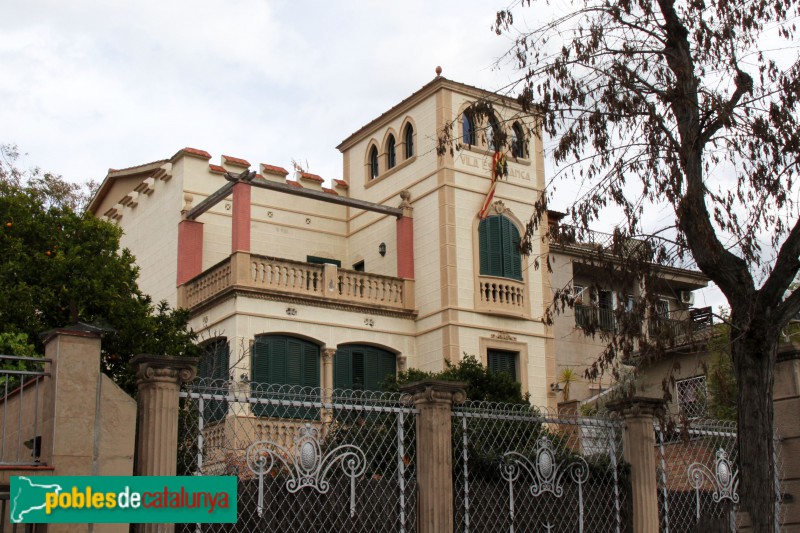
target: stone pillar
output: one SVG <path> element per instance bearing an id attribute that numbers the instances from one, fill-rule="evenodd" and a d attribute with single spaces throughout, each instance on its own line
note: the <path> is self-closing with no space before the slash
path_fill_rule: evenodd
<path id="1" fill-rule="evenodd" d="M 326 348 L 322 350 L 322 359 L 323 361 L 321 385 L 323 389 L 323 394 L 330 394 L 330 390 L 334 387 L 333 378 L 333 359 L 337 350 L 334 348 Z"/>
<path id="2" fill-rule="evenodd" d="M 633 507 L 633 531 L 640 533 L 659 533 L 659 521 L 657 491 L 658 493 L 655 441 L 654 417 L 663 410 L 664 402 L 660 399 L 636 397 L 631 399 L 610 403 L 608 408 L 619 413 L 624 421 L 623 443 L 625 460 L 630 464 Z"/>
<path id="3" fill-rule="evenodd" d="M 177 285 L 180 286 L 202 272 L 203 242 L 203 224 L 194 220 L 183 219 L 178 226 L 178 254 L 177 277 Z"/>
<path id="4" fill-rule="evenodd" d="M 137 466 L 136 476 L 175 476 L 177 464 L 179 393 L 181 383 L 193 380 L 196 374 L 196 360 L 192 359 L 149 355 L 137 355 L 130 362 L 136 371 L 138 400 L 138 435 L 136 452 Z M 141 533 L 160 532 L 170 533 L 174 530 L 174 524 L 140 524 L 136 530 Z"/>
<path id="5" fill-rule="evenodd" d="M 430 380 L 414 383 L 401 387 L 401 391 L 415 406 L 419 412 L 416 419 L 418 505 L 417 524 L 419 533 L 451 533 L 453 529 L 453 502 L 452 463 L 451 408 L 454 403 L 462 403 L 466 398 L 465 383 Z"/>
<path id="6" fill-rule="evenodd" d="M 414 245 L 413 222 L 412 213 L 413 209 L 410 203 L 410 194 L 408 190 L 403 190 L 400 194 L 402 200 L 401 207 L 403 211 L 403 215 L 397 219 L 396 224 L 397 256 L 397 277 L 405 279 L 414 279 Z"/>
<path id="7" fill-rule="evenodd" d="M 783 533 L 800 533 L 800 343 L 789 343 L 780 345 L 774 374 L 775 378 L 773 388 L 774 414 L 774 427 L 779 439 L 777 446 L 781 468 L 780 473 L 781 493 L 783 497 L 781 513 Z"/>
<path id="8" fill-rule="evenodd" d="M 251 184 L 244 182 L 238 182 L 233 186 L 232 197 L 233 195 L 232 208 L 232 253 L 239 251 L 250 252 L 251 210 Z"/>

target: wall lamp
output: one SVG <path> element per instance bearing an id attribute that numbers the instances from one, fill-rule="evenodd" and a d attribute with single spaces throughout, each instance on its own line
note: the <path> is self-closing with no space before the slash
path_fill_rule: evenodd
<path id="1" fill-rule="evenodd" d="M 379 246 L 379 253 L 382 257 L 386 255 L 386 246 L 385 242 L 381 242 Z"/>

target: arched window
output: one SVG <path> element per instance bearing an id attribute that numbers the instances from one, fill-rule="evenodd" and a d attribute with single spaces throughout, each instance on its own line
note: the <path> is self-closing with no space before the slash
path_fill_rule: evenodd
<path id="1" fill-rule="evenodd" d="M 408 159 L 414 156 L 414 130 L 412 124 L 407 124 L 404 132 L 405 150 L 405 158 Z"/>
<path id="2" fill-rule="evenodd" d="M 494 116 L 490 115 L 488 121 L 488 126 L 486 131 L 487 139 L 487 145 L 491 151 L 499 151 L 502 147 L 503 142 L 502 135 L 502 131 L 497 120 Z"/>
<path id="3" fill-rule="evenodd" d="M 391 352 L 371 346 L 353 344 L 338 347 L 334 361 L 334 388 L 339 389 L 366 390 L 382 390 L 381 384 L 386 381 L 387 377 L 396 375 L 396 356 Z"/>
<path id="4" fill-rule="evenodd" d="M 462 143 L 471 146 L 476 144 L 475 122 L 471 112 L 465 111 L 462 116 Z"/>
<path id="5" fill-rule="evenodd" d="M 216 338 L 202 345 L 202 353 L 198 368 L 198 376 L 203 379 L 204 393 L 227 395 L 227 388 L 226 383 L 229 378 L 229 346 L 226 338 Z M 206 400 L 204 404 L 203 417 L 205 424 L 213 423 L 225 418 L 228 410 L 227 400 Z"/>
<path id="6" fill-rule="evenodd" d="M 512 128 L 512 136 L 511 149 L 513 157 L 521 158 L 525 158 L 525 137 L 523 129 L 519 122 L 515 122 Z"/>
<path id="7" fill-rule="evenodd" d="M 522 280 L 521 259 L 519 251 L 520 236 L 519 231 L 511 220 L 501 215 L 493 215 L 481 221 L 479 225 L 479 244 L 480 274 Z"/>
<path id="8" fill-rule="evenodd" d="M 369 153 L 369 164 L 370 178 L 373 179 L 377 178 L 379 173 L 378 160 L 378 151 L 376 146 L 372 146 Z"/>
<path id="9" fill-rule="evenodd" d="M 299 391 L 299 387 L 320 387 L 320 351 L 318 346 L 306 340 L 282 335 L 263 335 L 256 338 L 253 346 L 251 363 L 253 388 L 253 397 L 264 398 L 275 396 L 277 385 L 294 385 Z M 254 404 L 253 411 L 256 416 L 277 416 L 295 418 L 313 418 L 319 414 L 314 409 L 286 407 L 280 405 Z"/>
<path id="10" fill-rule="evenodd" d="M 387 168 L 389 169 L 393 168 L 396 164 L 396 146 L 395 137 L 392 135 L 390 135 L 387 142 Z"/>

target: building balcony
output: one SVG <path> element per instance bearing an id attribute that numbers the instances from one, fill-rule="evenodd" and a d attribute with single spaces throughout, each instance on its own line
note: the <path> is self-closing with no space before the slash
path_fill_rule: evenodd
<path id="1" fill-rule="evenodd" d="M 252 254 L 245 252 L 237 252 L 183 284 L 178 288 L 178 306 L 196 310 L 233 292 L 257 294 L 280 300 L 290 299 L 311 305 L 336 305 L 362 310 L 385 310 L 414 316 L 414 280 L 393 277 L 342 269 L 333 264 L 316 264 Z"/>
<path id="2" fill-rule="evenodd" d="M 529 315 L 526 297 L 525 282 L 517 280 L 499 277 L 480 275 L 477 280 L 478 296 L 476 303 L 477 310 L 497 314 L 501 314 L 519 317 Z"/>
<path id="3" fill-rule="evenodd" d="M 708 328 L 713 324 L 711 307 L 692 309 L 688 311 L 686 318 L 677 319 L 659 315 L 653 316 L 646 321 L 647 333 L 650 338 L 660 337 L 666 340 L 668 344 L 675 346 L 686 343 L 697 333 Z M 593 328 L 605 331 L 616 331 L 616 310 L 576 304 L 574 308 L 576 328 L 588 329 Z"/>

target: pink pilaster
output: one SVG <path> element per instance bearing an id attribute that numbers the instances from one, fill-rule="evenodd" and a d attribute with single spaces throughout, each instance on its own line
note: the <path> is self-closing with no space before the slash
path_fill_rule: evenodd
<path id="1" fill-rule="evenodd" d="M 414 279 L 414 259 L 413 218 L 409 216 L 402 216 L 397 219 L 396 225 L 397 239 L 397 277 L 405 279 Z"/>
<path id="2" fill-rule="evenodd" d="M 179 286 L 201 273 L 202 269 L 203 245 L 203 223 L 193 220 L 183 220 L 179 223 L 178 232 L 178 254 L 177 277 L 177 285 Z"/>
<path id="3" fill-rule="evenodd" d="M 250 252 L 251 205 L 251 184 L 238 181 L 233 188 L 232 223 L 232 253 L 239 251 Z"/>

